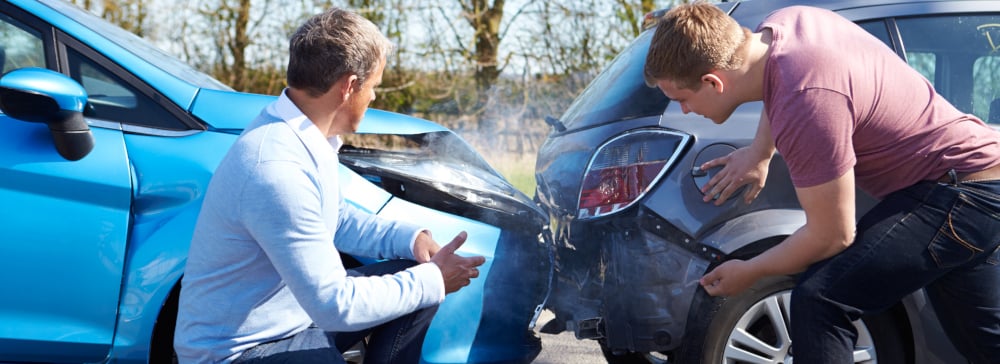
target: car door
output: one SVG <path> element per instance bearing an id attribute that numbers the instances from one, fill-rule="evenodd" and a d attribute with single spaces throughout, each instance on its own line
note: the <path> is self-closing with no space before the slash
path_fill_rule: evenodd
<path id="1" fill-rule="evenodd" d="M 56 152 L 47 125 L 16 120 L 0 113 L 0 283 L 0 361 L 50 361 L 71 362 L 100 361 L 107 356 L 114 336 L 127 242 L 132 183 L 122 132 L 111 123 L 105 123 L 105 127 L 91 127 L 95 145 L 92 153 L 77 161 L 67 161 Z M 23 67 L 41 67 L 57 69 L 55 32 L 43 22 L 6 4 L 0 4 L 0 60 L 4 72 Z"/>

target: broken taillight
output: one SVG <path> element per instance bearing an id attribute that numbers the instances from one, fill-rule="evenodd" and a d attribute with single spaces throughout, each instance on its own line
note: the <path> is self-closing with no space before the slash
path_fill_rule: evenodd
<path id="1" fill-rule="evenodd" d="M 644 196 L 657 182 L 676 160 L 690 139 L 689 135 L 658 129 L 640 129 L 622 134 L 610 140 L 597 149 L 589 164 L 583 179 L 578 208 L 578 218 L 583 219 L 609 215 L 627 208 Z"/>

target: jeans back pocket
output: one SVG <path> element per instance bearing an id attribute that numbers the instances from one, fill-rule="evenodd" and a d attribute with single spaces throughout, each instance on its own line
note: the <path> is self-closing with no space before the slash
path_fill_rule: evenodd
<path id="1" fill-rule="evenodd" d="M 952 268 L 970 262 L 985 252 L 993 253 L 996 248 L 1000 231 L 1000 222 L 995 205 L 989 200 L 978 194 L 961 191 L 936 235 L 929 244 L 927 249 L 939 268 Z M 993 264 L 997 264 L 995 259 L 991 259 Z"/>

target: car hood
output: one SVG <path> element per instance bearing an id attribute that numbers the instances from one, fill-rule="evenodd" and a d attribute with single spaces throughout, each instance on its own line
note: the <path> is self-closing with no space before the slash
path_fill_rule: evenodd
<path id="1" fill-rule="evenodd" d="M 239 131 L 245 128 L 251 121 L 255 119 L 262 109 L 275 100 L 276 96 L 207 89 L 200 89 L 191 107 L 190 113 L 214 129 Z"/>
<path id="2" fill-rule="evenodd" d="M 203 121 L 213 129 L 238 133 L 257 117 L 261 110 L 276 99 L 276 96 L 207 89 L 201 89 L 191 107 L 191 114 Z M 374 109 L 369 109 L 357 133 L 362 134 L 386 134 L 409 135 L 449 130 L 442 126 L 426 120 L 386 111 Z"/>

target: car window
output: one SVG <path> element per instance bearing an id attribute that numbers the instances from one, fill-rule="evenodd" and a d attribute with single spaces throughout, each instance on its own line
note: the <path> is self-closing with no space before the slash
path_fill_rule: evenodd
<path id="1" fill-rule="evenodd" d="M 647 52 L 654 30 L 650 29 L 641 34 L 630 46 L 613 60 L 587 87 L 560 118 L 566 127 L 573 129 L 585 127 L 601 123 L 662 114 L 669 101 L 658 88 L 645 86 L 643 71 Z"/>
<path id="2" fill-rule="evenodd" d="M 906 55 L 908 64 L 926 78 L 933 85 L 935 84 L 936 62 L 936 56 L 934 53 L 926 52 L 907 52 Z"/>
<path id="3" fill-rule="evenodd" d="M 892 48 L 891 38 L 889 34 L 887 26 L 884 20 L 878 19 L 880 20 L 864 21 L 856 23 L 862 28 L 880 40 L 885 44 L 891 48 Z"/>
<path id="4" fill-rule="evenodd" d="M 19 68 L 30 67 L 45 67 L 44 50 L 40 32 L 30 28 L 5 15 L 0 14 L 0 67 L 3 73 Z"/>
<path id="5" fill-rule="evenodd" d="M 167 130 L 186 130 L 185 126 L 169 112 L 150 97 L 141 92 L 106 68 L 72 48 L 67 47 L 67 58 L 71 77 L 79 82 L 84 88 L 88 95 L 88 108 L 85 113 L 87 117 Z"/>
<path id="6" fill-rule="evenodd" d="M 980 57 L 974 62 L 973 69 L 973 99 L 973 112 L 988 122 L 993 123 L 1000 124 L 1000 54 L 992 54 Z"/>
<path id="7" fill-rule="evenodd" d="M 971 113 L 989 123 L 1000 124 L 1000 15 L 947 15 L 895 19 L 908 64 L 926 77 L 934 86 L 936 90 L 964 112 Z"/>

